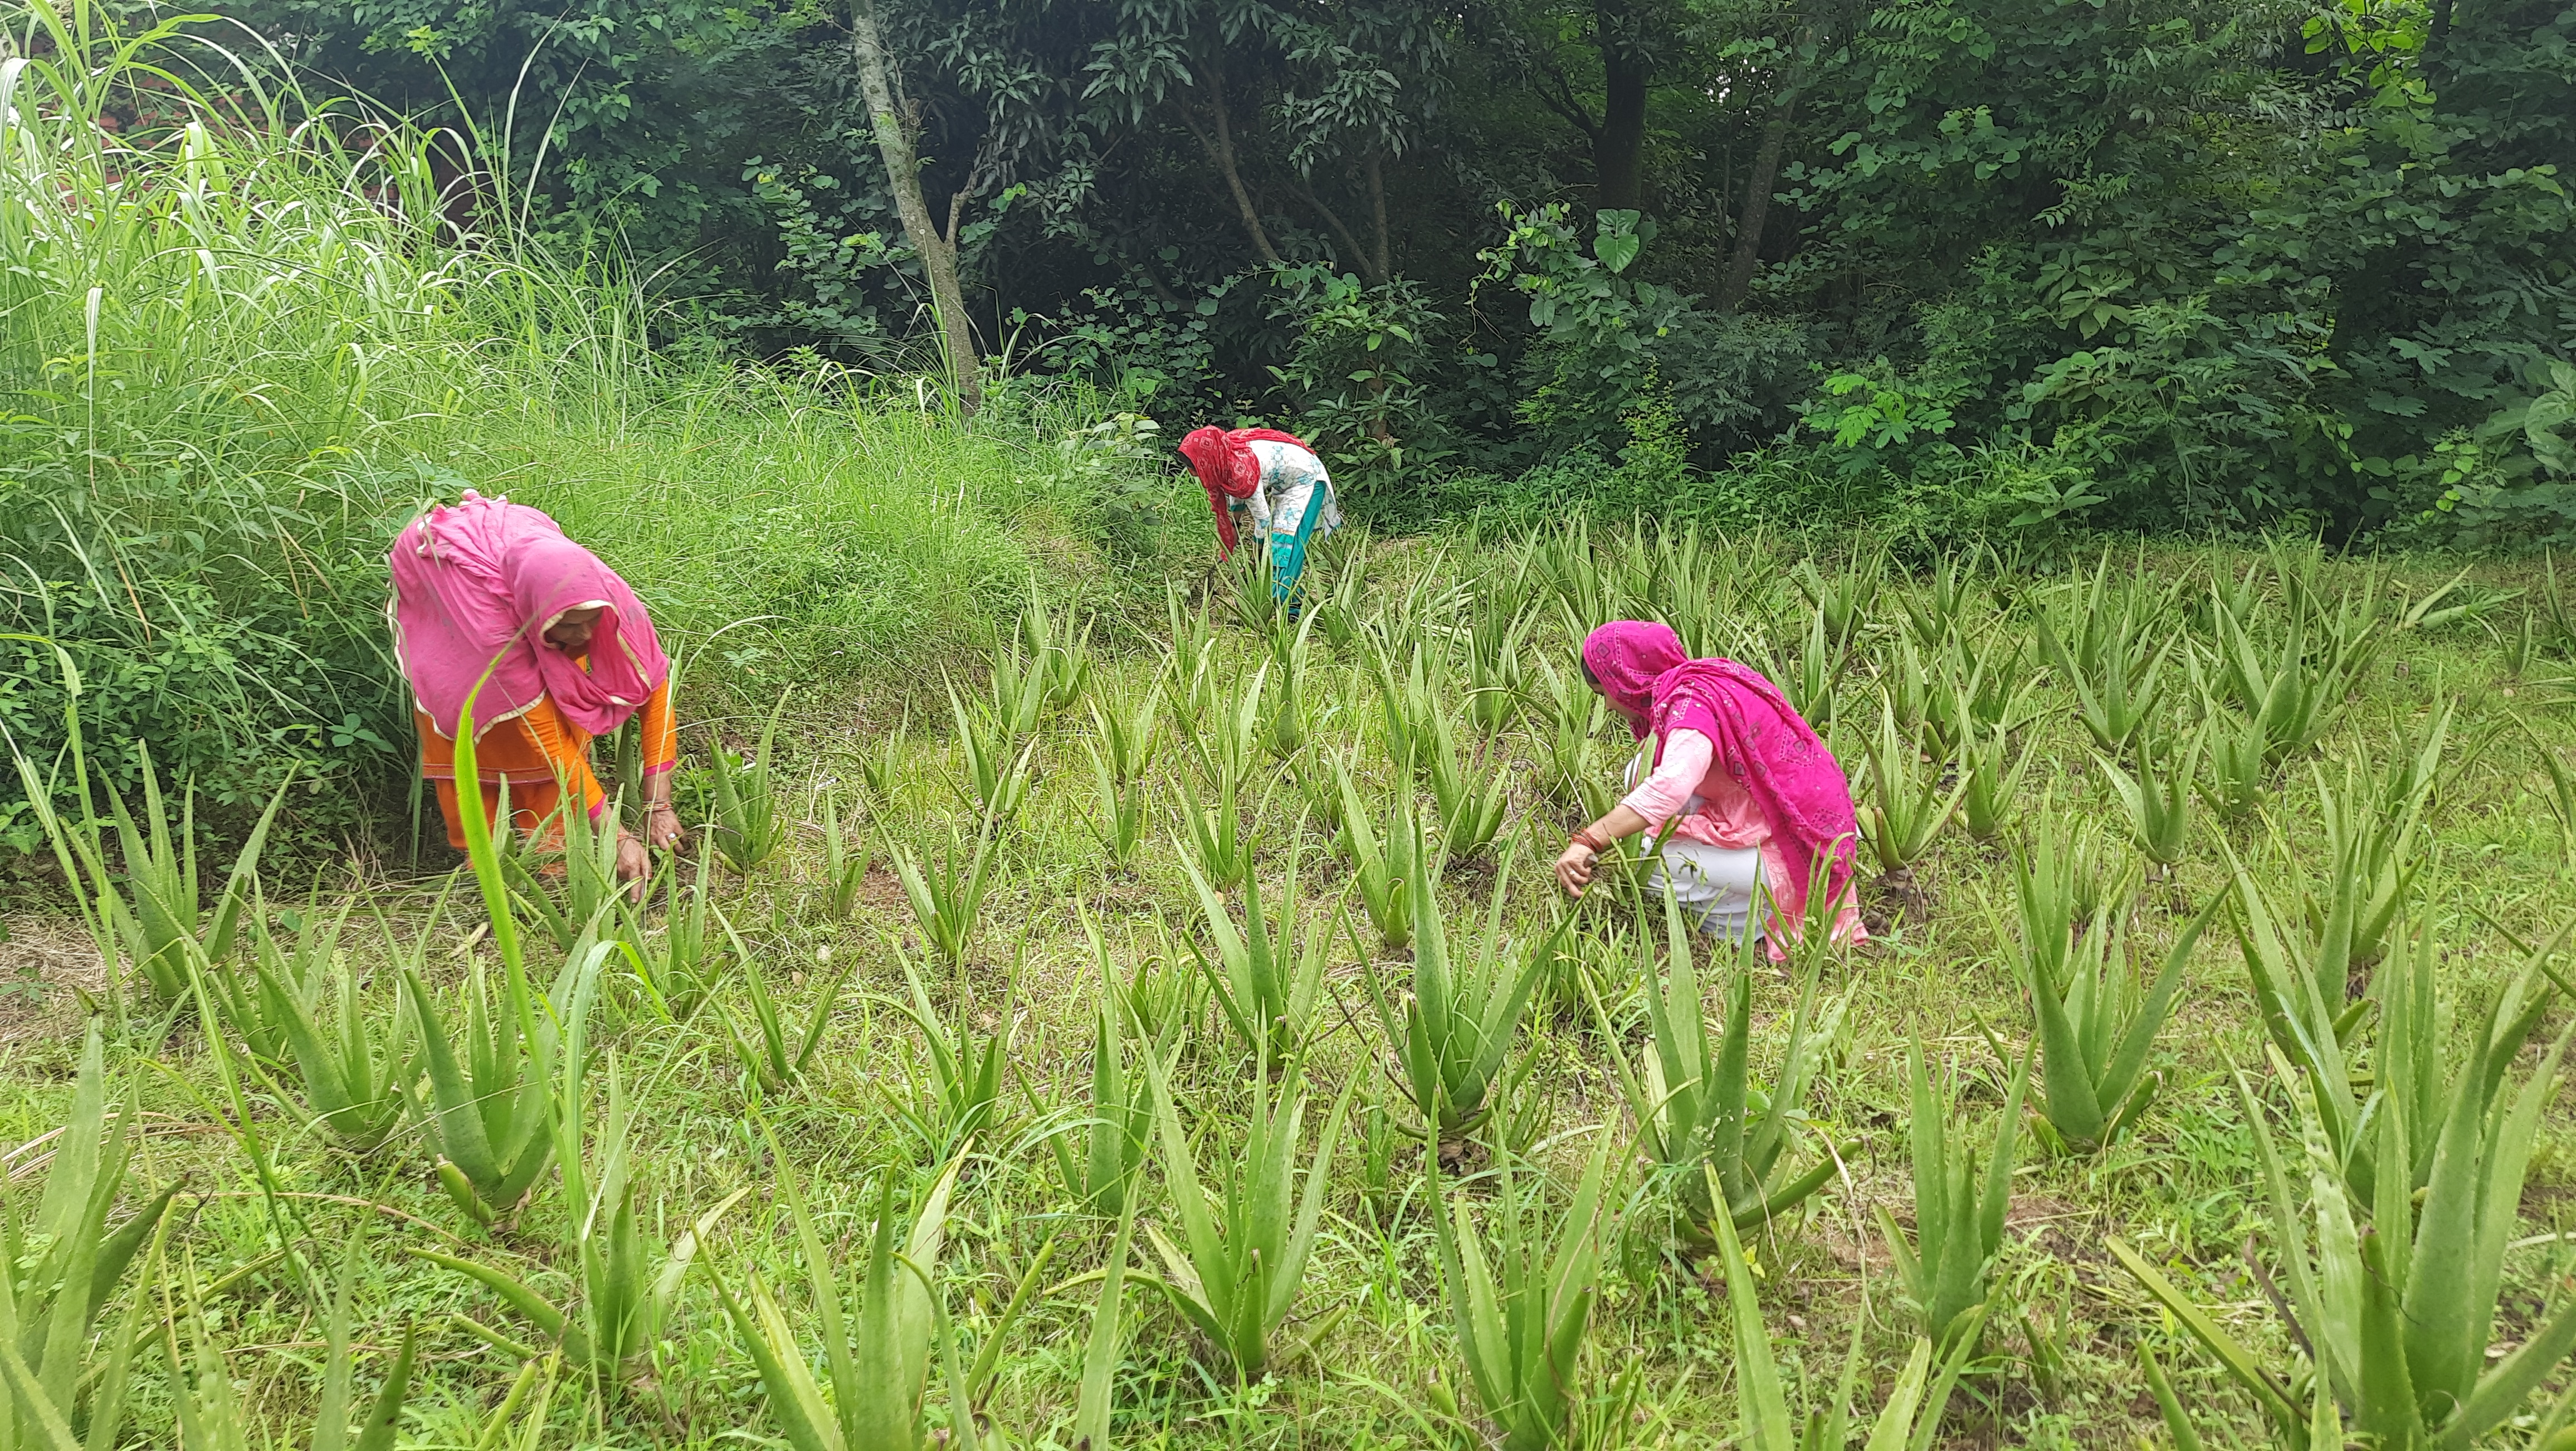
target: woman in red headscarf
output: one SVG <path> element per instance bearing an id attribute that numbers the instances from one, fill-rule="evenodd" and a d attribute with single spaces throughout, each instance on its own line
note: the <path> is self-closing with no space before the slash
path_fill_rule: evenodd
<path id="1" fill-rule="evenodd" d="M 1825 892 L 1837 942 L 1864 938 L 1851 891 L 1857 843 L 1856 818 L 1847 780 L 1831 752 L 1771 682 L 1749 667 L 1722 658 L 1690 659 L 1672 628 L 1655 622 L 1617 621 L 1594 629 L 1580 648 L 1583 674 L 1642 740 L 1653 739 L 1651 769 L 1612 811 L 1575 833 L 1555 865 L 1561 885 L 1578 897 L 1594 876 L 1597 858 L 1617 841 L 1646 831 L 1662 844 L 1655 887 L 1668 883 L 1702 929 L 1739 937 L 1747 930 L 1768 938 L 1777 957 L 1781 937 L 1795 938 L 1807 918 L 1811 891 Z M 1759 900 L 1773 906 L 1768 923 L 1753 917 Z"/>
<path id="2" fill-rule="evenodd" d="M 1178 446 L 1201 483 L 1216 518 L 1222 557 L 1231 556 L 1242 528 L 1249 526 L 1257 543 L 1266 543 L 1274 598 L 1291 601 L 1303 570 L 1308 544 L 1340 527 L 1341 517 L 1325 466 L 1313 449 L 1294 434 L 1267 428 L 1225 430 L 1204 426 L 1186 435 Z"/>
<path id="3" fill-rule="evenodd" d="M 616 871 L 621 880 L 641 881 L 648 869 L 645 847 L 672 848 L 683 835 L 670 801 L 677 732 L 670 701 L 670 668 L 645 608 L 624 580 L 539 510 L 466 491 L 455 507 L 433 507 L 401 531 L 389 558 L 394 588 L 391 610 L 396 655 L 413 690 L 424 777 L 433 782 L 452 846 L 464 849 L 455 743 L 471 700 L 480 807 L 488 823 L 495 819 L 506 791 L 515 827 L 561 842 L 559 810 L 576 807 L 598 821 L 608 802 L 587 758 L 590 742 L 641 714 L 645 821 L 643 841 L 619 827 Z"/>

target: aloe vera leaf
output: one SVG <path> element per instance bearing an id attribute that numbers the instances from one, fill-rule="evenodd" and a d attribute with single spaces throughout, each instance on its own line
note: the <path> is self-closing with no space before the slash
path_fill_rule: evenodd
<path id="1" fill-rule="evenodd" d="M 719 1301 L 749 1350 L 764 1387 L 771 1413 L 778 1419 L 786 1440 L 797 1451 L 845 1451 L 848 1445 L 786 1317 L 754 1270 L 748 1276 L 745 1292 L 751 1303 L 747 1306 L 719 1280 L 715 1283 Z"/>
<path id="2" fill-rule="evenodd" d="M 1110 1451 L 1110 1423 L 1115 1374 L 1124 1340 L 1122 1293 L 1135 1222 L 1133 1202 L 1123 1206 L 1102 1278 L 1102 1287 L 1090 1328 L 1072 1431 L 1072 1451 Z"/>
<path id="3" fill-rule="evenodd" d="M 2305 1420 L 2302 1411 L 2289 1398 L 2288 1388 L 2263 1369 L 2260 1361 L 2126 1243 L 2114 1235 L 2104 1241 L 2111 1254 L 2184 1329 L 2219 1361 L 2223 1369 L 2254 1397 L 2277 1428 L 2297 1427 Z"/>
<path id="4" fill-rule="evenodd" d="M 2127 1028 L 2102 1073 L 2102 1098 L 2105 1103 L 2125 1105 L 2183 982 L 2184 973 L 2201 934 L 2226 899 L 2222 896 L 2213 898 L 2184 928 L 2166 955 L 2155 980 L 2140 999 Z"/>
<path id="5" fill-rule="evenodd" d="M 1874 1422 L 1864 1451 L 1905 1451 L 1912 1433 L 1925 1382 L 1930 1370 L 1933 1348 L 1930 1340 L 1918 1337 L 1905 1365 Z M 1837 1449 L 1842 1444 L 1828 1436 L 1829 1443 Z"/>
<path id="6" fill-rule="evenodd" d="M 1786 1407 L 1785 1397 L 1768 1330 L 1763 1321 L 1751 1269 L 1729 1218 L 1722 1213 L 1713 1217 L 1726 1274 L 1739 1377 L 1739 1407 L 1746 1443 L 1756 1451 L 1795 1451 L 1796 1433 Z"/>

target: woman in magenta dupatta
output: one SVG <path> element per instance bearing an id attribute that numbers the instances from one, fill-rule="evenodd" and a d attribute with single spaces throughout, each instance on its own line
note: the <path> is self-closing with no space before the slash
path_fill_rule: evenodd
<path id="1" fill-rule="evenodd" d="M 458 504 L 431 508 L 403 529 L 389 555 L 395 652 L 413 691 L 423 774 L 434 785 L 452 846 L 464 846 L 455 753 L 470 698 L 479 790 L 486 822 L 494 822 L 506 797 L 514 824 L 549 845 L 561 841 L 560 811 L 579 808 L 596 821 L 609 804 L 587 757 L 591 741 L 640 716 L 645 822 L 643 842 L 619 827 L 617 873 L 639 883 L 647 871 L 646 846 L 673 848 L 683 835 L 670 801 L 677 734 L 670 699 L 670 666 L 642 603 L 622 578 L 537 509 L 466 490 Z"/>
<path id="2" fill-rule="evenodd" d="M 1776 956 L 1781 935 L 1795 936 L 1808 916 L 1808 896 L 1820 886 L 1832 905 L 1836 941 L 1863 937 L 1851 890 L 1857 842 L 1856 817 L 1847 780 L 1829 749 L 1768 679 L 1731 659 L 1690 659 L 1668 625 L 1619 620 L 1594 629 L 1581 646 L 1585 678 L 1628 720 L 1635 738 L 1655 740 L 1651 769 L 1612 811 L 1575 833 L 1556 865 L 1559 881 L 1577 896 L 1594 876 L 1596 858 L 1616 841 L 1649 830 L 1661 840 L 1676 889 L 1702 888 L 1703 923 L 1724 928 L 1740 922 L 1770 938 Z M 1758 893 L 1774 906 L 1769 924 L 1747 923 L 1748 907 Z"/>

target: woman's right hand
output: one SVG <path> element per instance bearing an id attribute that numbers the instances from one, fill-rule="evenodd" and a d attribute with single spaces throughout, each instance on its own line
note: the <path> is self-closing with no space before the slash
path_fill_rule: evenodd
<path id="1" fill-rule="evenodd" d="M 1579 898 L 1595 875 L 1598 854 L 1589 844 L 1579 841 L 1570 841 L 1554 865 L 1557 879 L 1570 896 Z"/>

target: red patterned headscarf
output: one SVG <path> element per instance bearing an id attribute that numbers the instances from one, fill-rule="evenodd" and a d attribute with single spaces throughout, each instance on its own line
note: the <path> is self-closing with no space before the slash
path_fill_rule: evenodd
<path id="1" fill-rule="evenodd" d="M 1178 446 L 1202 485 L 1214 513 L 1221 542 L 1221 558 L 1230 556 L 1238 542 L 1227 501 L 1250 498 L 1258 486 L 1261 465 L 1248 445 L 1256 440 L 1286 443 L 1311 450 L 1311 446 L 1296 435 L 1270 428 L 1221 429 L 1204 426 L 1187 434 Z"/>
<path id="2" fill-rule="evenodd" d="M 1839 901 L 1854 872 L 1857 840 L 1856 813 L 1842 768 L 1818 736 L 1766 677 L 1736 661 L 1720 658 L 1691 660 L 1672 628 L 1656 622 L 1616 621 L 1597 628 L 1584 640 L 1580 656 L 1610 702 L 1627 714 L 1637 739 L 1653 734 L 1660 745 L 1675 728 L 1699 731 L 1714 742 L 1717 760 L 1748 789 L 1769 825 L 1790 879 L 1775 885 L 1774 897 L 1792 922 L 1800 918 L 1818 857 L 1828 860 L 1828 901 Z"/>

